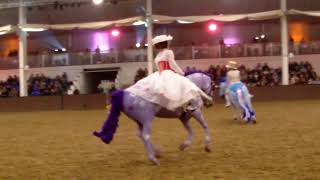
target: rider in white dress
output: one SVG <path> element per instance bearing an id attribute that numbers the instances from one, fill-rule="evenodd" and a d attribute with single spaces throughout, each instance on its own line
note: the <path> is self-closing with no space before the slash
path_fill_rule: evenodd
<path id="1" fill-rule="evenodd" d="M 172 40 L 172 36 L 162 35 L 154 38 L 152 42 L 155 47 L 160 50 L 155 59 L 155 63 L 158 71 L 155 72 L 143 79 L 139 81 L 134 85 L 125 90 L 143 98 L 148 101 L 159 105 L 169 110 L 174 110 L 185 105 L 189 103 L 189 101 L 198 97 L 201 97 L 208 101 L 212 101 L 212 98 L 207 95 L 192 82 L 188 79 L 184 77 L 184 73 L 181 69 L 177 64 L 174 58 L 174 54 L 172 50 L 168 49 L 168 41 Z"/>

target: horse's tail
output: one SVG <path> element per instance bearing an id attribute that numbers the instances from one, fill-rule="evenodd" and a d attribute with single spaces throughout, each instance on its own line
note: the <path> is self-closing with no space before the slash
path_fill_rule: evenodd
<path id="1" fill-rule="evenodd" d="M 111 109 L 109 113 L 109 115 L 102 128 L 100 132 L 95 132 L 92 134 L 96 136 L 99 138 L 104 142 L 108 144 L 111 142 L 118 126 L 119 117 L 123 108 L 123 100 L 124 92 L 123 90 L 119 90 L 112 93 L 111 98 Z"/>

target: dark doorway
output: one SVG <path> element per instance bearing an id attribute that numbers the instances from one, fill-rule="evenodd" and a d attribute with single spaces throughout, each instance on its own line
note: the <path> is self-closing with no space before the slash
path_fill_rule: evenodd
<path id="1" fill-rule="evenodd" d="M 101 81 L 105 80 L 114 82 L 117 76 L 119 68 L 110 68 L 112 69 L 107 68 L 109 69 L 85 69 L 85 78 L 87 93 L 91 94 L 95 93 L 99 93 L 98 87 L 101 82 Z"/>

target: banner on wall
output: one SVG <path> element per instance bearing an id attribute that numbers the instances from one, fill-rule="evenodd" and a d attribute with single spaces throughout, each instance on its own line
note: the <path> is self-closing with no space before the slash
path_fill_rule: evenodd
<path id="1" fill-rule="evenodd" d="M 211 20 L 225 22 L 230 22 L 242 20 L 246 19 L 251 20 L 262 20 L 279 18 L 282 14 L 282 10 L 275 10 L 271 11 L 255 13 L 244 14 L 226 15 L 217 15 L 195 16 L 179 16 L 179 17 L 159 15 L 153 15 L 154 23 L 157 24 L 167 24 L 177 22 L 184 22 L 193 23 L 210 21 Z M 83 29 L 97 29 L 104 28 L 110 26 L 126 26 L 141 25 L 145 24 L 144 19 L 145 21 L 145 16 L 138 16 L 119 20 L 111 21 L 94 22 L 86 23 L 59 24 L 32 24 L 20 25 L 19 27 L 23 29 L 29 29 L 33 28 L 34 29 L 38 29 L 42 28 L 43 29 L 62 30 Z"/>
<path id="2" fill-rule="evenodd" d="M 320 11 L 302 11 L 294 9 L 290 9 L 292 10 L 289 10 L 289 14 L 294 15 L 303 15 L 307 16 L 320 17 Z"/>

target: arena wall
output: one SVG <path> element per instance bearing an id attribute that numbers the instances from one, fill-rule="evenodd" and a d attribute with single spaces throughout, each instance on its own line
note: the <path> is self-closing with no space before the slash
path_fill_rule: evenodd
<path id="1" fill-rule="evenodd" d="M 18 112 L 41 111 L 71 110 L 86 110 L 101 109 L 105 109 L 109 99 L 106 95 L 102 94 L 94 94 L 90 95 L 84 95 L 62 96 L 48 96 L 34 97 L 12 98 L 2 98 L 0 101 L 0 112 Z M 267 87 L 262 87 L 250 88 L 251 93 L 254 95 L 253 102 L 266 101 L 280 101 L 313 100 L 320 100 L 320 85 L 314 85 L 312 86 L 289 86 Z M 218 92 L 215 92 L 214 98 L 216 103 L 224 103 L 223 99 L 218 97 Z"/>

